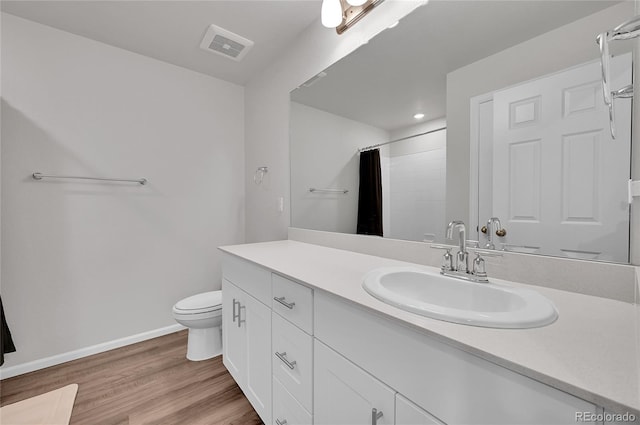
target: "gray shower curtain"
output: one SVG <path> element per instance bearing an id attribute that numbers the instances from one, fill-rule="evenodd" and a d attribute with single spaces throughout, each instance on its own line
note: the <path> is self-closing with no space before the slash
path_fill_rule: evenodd
<path id="1" fill-rule="evenodd" d="M 357 233 L 359 234 L 383 236 L 382 211 L 382 181 L 379 149 L 365 151 L 360 153 L 360 171 L 357 225 Z"/>

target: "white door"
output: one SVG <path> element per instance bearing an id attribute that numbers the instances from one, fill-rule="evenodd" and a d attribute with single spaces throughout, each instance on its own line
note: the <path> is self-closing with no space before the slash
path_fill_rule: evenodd
<path id="1" fill-rule="evenodd" d="M 389 425 L 394 424 L 395 406 L 394 400 L 395 392 L 391 389 L 340 355 L 317 340 L 314 340 L 314 371 L 314 424 L 319 425 Z M 372 416 L 374 409 L 381 416 L 374 420 Z"/>
<path id="2" fill-rule="evenodd" d="M 616 100 L 617 139 L 612 141 L 609 130 L 608 114 L 602 99 L 600 62 L 594 62 L 498 92 L 494 94 L 493 216 L 499 217 L 508 235 L 497 240 L 517 247 L 525 247 L 525 251 L 572 258 L 607 260 L 628 262 L 629 208 L 627 201 L 627 183 L 630 173 L 631 102 L 627 99 Z M 612 87 L 618 89 L 631 83 L 631 54 L 612 59 Z"/>
<path id="3" fill-rule="evenodd" d="M 267 424 L 271 423 L 271 383 L 272 375 L 271 366 L 272 362 L 271 343 L 271 309 L 246 293 L 243 300 L 243 307 L 240 313 L 242 322 L 242 326 L 246 327 L 246 361 L 245 366 L 246 384 L 243 390 L 247 398 L 261 418 Z"/>
<path id="4" fill-rule="evenodd" d="M 223 330 L 223 363 L 240 387 L 244 386 L 244 369 L 243 365 L 245 361 L 245 328 L 238 326 L 237 316 L 243 292 L 225 279 L 223 279 L 222 286 L 223 295 L 222 299 L 223 306 L 222 310 Z"/>

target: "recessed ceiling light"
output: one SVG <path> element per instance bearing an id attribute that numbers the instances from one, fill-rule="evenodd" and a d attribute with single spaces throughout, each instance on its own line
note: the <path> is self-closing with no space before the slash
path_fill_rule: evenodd
<path id="1" fill-rule="evenodd" d="M 399 21 L 394 22 L 396 23 L 391 24 L 388 28 L 389 29 L 395 28 L 395 27 L 399 25 Z"/>
<path id="2" fill-rule="evenodd" d="M 422 113 L 416 113 L 413 117 L 418 120 L 424 118 L 425 115 Z"/>

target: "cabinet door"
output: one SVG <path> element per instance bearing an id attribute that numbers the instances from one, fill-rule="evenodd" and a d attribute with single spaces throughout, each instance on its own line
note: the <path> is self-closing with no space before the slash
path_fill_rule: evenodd
<path id="1" fill-rule="evenodd" d="M 319 425 L 369 425 L 373 424 L 384 425 L 394 425 L 395 395 L 394 391 L 317 340 L 314 340 L 315 365 L 314 380 L 314 424 Z M 371 419 L 374 408 L 381 416 L 376 420 Z"/>
<path id="2" fill-rule="evenodd" d="M 271 423 L 271 379 L 272 375 L 271 364 L 271 309 L 246 293 L 240 311 L 242 325 L 246 330 L 246 339 L 245 386 L 243 390 L 249 401 L 265 423 Z"/>
<path id="3" fill-rule="evenodd" d="M 444 425 L 443 423 L 435 418 L 427 412 L 416 405 L 401 395 L 396 393 L 396 408 L 395 425 Z"/>
<path id="4" fill-rule="evenodd" d="M 227 369 L 241 388 L 244 386 L 244 369 L 243 365 L 245 361 L 245 328 L 238 326 L 238 321 L 237 316 L 243 293 L 242 291 L 225 279 L 223 279 L 222 286 L 223 295 L 222 300 L 223 354 L 223 363 Z"/>

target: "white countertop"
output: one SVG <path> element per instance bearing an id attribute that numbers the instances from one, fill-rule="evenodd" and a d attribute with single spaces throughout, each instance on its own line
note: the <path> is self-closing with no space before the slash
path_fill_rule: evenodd
<path id="1" fill-rule="evenodd" d="M 558 321 L 545 327 L 532 329 L 492 329 L 444 322 L 407 312 L 379 301 L 365 292 L 361 285 L 365 274 L 371 270 L 380 267 L 408 265 L 435 270 L 431 267 L 288 240 L 221 247 L 223 251 L 255 263 L 282 275 L 335 295 L 409 325 L 434 338 L 490 361 L 601 406 L 611 412 L 620 413 L 630 412 L 640 417 L 640 306 L 613 300 L 536 286 L 517 284 L 537 291 L 553 301 L 559 313 Z"/>

